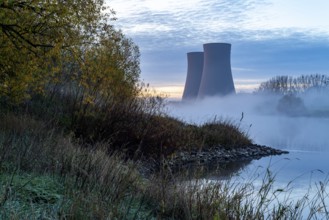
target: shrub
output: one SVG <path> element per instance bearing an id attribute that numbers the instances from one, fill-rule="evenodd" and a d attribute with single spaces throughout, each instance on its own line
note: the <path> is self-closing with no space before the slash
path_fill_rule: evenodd
<path id="1" fill-rule="evenodd" d="M 307 110 L 302 99 L 293 95 L 284 95 L 279 101 L 277 106 L 277 110 L 281 113 L 283 113 L 292 116 L 298 116 L 307 114 Z"/>
<path id="2" fill-rule="evenodd" d="M 238 125 L 234 124 L 233 122 L 227 121 L 213 121 L 215 122 L 206 123 L 200 127 L 200 130 L 204 140 L 204 144 L 209 147 L 213 146 L 217 146 L 220 145 L 226 147 L 239 147 L 249 145 L 253 144 L 252 143 L 247 134 L 242 131 L 241 130 Z"/>

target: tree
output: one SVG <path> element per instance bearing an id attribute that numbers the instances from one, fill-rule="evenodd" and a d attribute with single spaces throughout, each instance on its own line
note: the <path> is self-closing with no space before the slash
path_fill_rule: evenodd
<path id="1" fill-rule="evenodd" d="M 99 44 L 89 48 L 84 51 L 82 64 L 81 67 L 81 74 L 80 83 L 85 90 L 85 94 L 88 95 L 89 100 L 94 103 L 98 101 L 105 102 L 110 99 L 116 97 L 122 100 L 122 98 L 127 97 L 135 96 L 137 91 L 135 85 L 138 81 L 140 72 L 139 65 L 139 52 L 138 47 L 134 45 L 130 39 L 125 38 L 122 32 L 110 30 L 100 36 Z"/>
<path id="2" fill-rule="evenodd" d="M 8 0 L 0 0 L 0 96 L 14 102 L 19 102 L 28 98 L 32 92 L 43 92 L 47 83 L 56 81 L 61 79 L 62 69 L 63 65 L 75 59 L 75 62 L 80 59 L 84 48 L 89 48 L 98 43 L 100 34 L 105 30 L 114 29 L 107 24 L 113 13 L 111 10 L 109 14 L 104 13 L 105 9 L 103 0 Z"/>
<path id="3" fill-rule="evenodd" d="M 278 76 L 274 77 L 267 81 L 260 84 L 259 89 L 258 87 L 257 92 L 263 92 L 279 94 L 285 95 L 290 94 L 302 93 L 308 89 L 315 88 L 325 88 L 329 86 L 329 77 L 325 75 L 314 74 L 312 75 L 303 75 L 298 77 L 284 76 Z"/>

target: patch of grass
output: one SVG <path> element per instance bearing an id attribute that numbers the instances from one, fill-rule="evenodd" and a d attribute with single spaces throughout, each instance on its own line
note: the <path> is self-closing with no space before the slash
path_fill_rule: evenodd
<path id="1" fill-rule="evenodd" d="M 200 127 L 200 131 L 202 135 L 205 146 L 209 147 L 216 146 L 220 145 L 226 148 L 243 147 L 244 146 L 251 145 L 252 143 L 248 136 L 245 132 L 240 129 L 239 125 L 233 122 L 226 120 L 216 120 L 204 124 Z"/>
<path id="2" fill-rule="evenodd" d="M 55 219 L 57 217 L 57 213 L 63 202 L 64 190 L 64 186 L 60 180 L 60 178 L 44 175 L 36 174 L 19 173 L 15 174 L 5 174 L 0 175 L 1 185 L 1 190 L 0 192 L 2 196 L 1 201 L 1 207 L 0 216 L 5 219 L 16 218 L 28 218 L 29 216 L 35 218 L 41 218 L 50 217 Z"/>

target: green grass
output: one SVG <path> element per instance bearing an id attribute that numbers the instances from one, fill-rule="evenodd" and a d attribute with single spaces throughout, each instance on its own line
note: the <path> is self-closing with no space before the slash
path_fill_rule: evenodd
<path id="1" fill-rule="evenodd" d="M 13 174 L 4 173 L 0 176 L 1 186 L 1 207 L 0 216 L 4 219 L 11 219 L 9 218 L 19 219 L 31 217 L 34 218 L 39 218 L 46 217 L 56 219 L 58 213 L 63 205 L 64 200 L 64 186 L 60 180 L 60 178 L 45 175 L 21 173 Z"/>

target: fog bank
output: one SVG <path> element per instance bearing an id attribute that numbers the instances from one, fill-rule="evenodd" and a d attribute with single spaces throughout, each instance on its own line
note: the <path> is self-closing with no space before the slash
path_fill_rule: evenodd
<path id="1" fill-rule="evenodd" d="M 329 100 L 328 91 L 310 91 L 294 99 L 273 95 L 247 94 L 238 94 L 233 96 L 208 98 L 194 102 L 176 103 L 170 103 L 168 106 L 168 114 L 189 123 L 199 124 L 218 118 L 229 120 L 239 124 L 242 129 L 249 134 L 250 138 L 256 143 L 282 149 L 314 151 L 314 150 L 329 151 Z"/>

